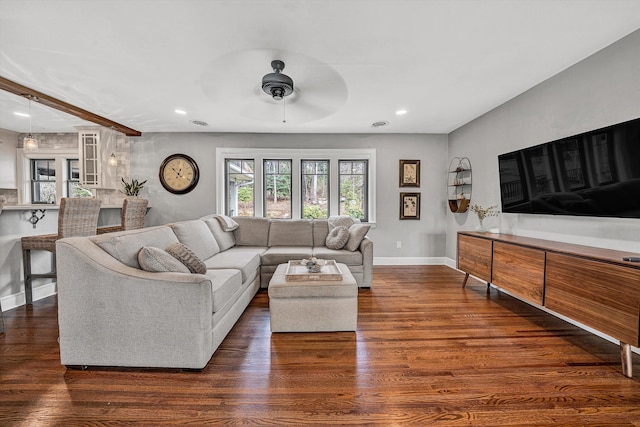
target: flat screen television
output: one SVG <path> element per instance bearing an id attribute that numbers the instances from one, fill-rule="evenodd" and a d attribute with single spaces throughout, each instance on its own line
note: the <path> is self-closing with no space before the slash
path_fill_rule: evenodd
<path id="1" fill-rule="evenodd" d="M 640 218 L 640 118 L 516 151 L 498 155 L 502 213 L 519 213 L 634 218 Z"/>

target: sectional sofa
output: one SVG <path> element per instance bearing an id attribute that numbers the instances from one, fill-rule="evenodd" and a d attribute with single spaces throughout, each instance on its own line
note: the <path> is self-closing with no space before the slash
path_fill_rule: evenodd
<path id="1" fill-rule="evenodd" d="M 228 218 L 214 215 L 203 218 L 136 230 L 92 236 L 61 239 L 57 243 L 57 277 L 60 356 L 62 364 L 70 366 L 110 366 L 202 369 L 239 318 L 260 287 L 266 288 L 278 264 L 313 256 L 323 259 L 333 259 L 347 265 L 361 287 L 371 287 L 373 256 L 373 242 L 367 237 L 362 238 L 355 250 L 327 248 L 325 244 L 329 230 L 328 220 L 280 220 L 234 217 L 235 228 L 228 226 Z M 175 254 L 167 259 L 165 253 L 176 246 L 188 252 L 189 258 L 176 263 Z"/>

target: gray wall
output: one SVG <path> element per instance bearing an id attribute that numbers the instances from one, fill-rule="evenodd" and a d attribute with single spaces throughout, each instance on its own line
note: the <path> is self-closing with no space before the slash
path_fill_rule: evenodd
<path id="1" fill-rule="evenodd" d="M 447 154 L 447 135 L 383 134 L 379 135 L 311 134 L 221 134 L 199 133 L 149 133 L 133 140 L 131 147 L 131 177 L 149 180 L 143 195 L 148 196 L 153 207 L 148 214 L 146 225 L 156 225 L 179 220 L 195 218 L 217 211 L 215 192 L 216 188 L 216 174 L 215 153 L 216 147 L 257 148 L 375 148 L 377 159 L 377 223 L 368 235 L 375 241 L 374 257 L 442 257 L 445 253 L 446 218 L 445 214 Z M 197 161 L 200 171 L 200 182 L 193 191 L 185 195 L 174 195 L 163 189 L 158 178 L 158 169 L 164 157 L 177 152 L 188 154 Z M 398 163 L 399 159 L 419 159 L 421 163 L 421 187 L 417 189 L 401 189 L 398 185 Z M 420 191 L 422 199 L 421 220 L 399 220 L 399 195 L 401 191 Z M 397 249 L 395 243 L 402 240 L 402 249 Z"/>
<path id="2" fill-rule="evenodd" d="M 466 156 L 470 158 L 473 169 L 473 187 L 472 202 L 486 206 L 500 204 L 500 197 L 497 155 L 640 117 L 640 30 L 628 36 L 573 66 L 455 131 L 449 135 L 449 157 Z M 501 214 L 499 218 L 487 219 L 486 225 L 499 227 L 503 232 L 580 244 L 640 252 L 640 219 L 628 219 L 509 214 Z M 447 256 L 456 259 L 456 231 L 473 229 L 479 223 L 474 213 L 447 214 Z"/>

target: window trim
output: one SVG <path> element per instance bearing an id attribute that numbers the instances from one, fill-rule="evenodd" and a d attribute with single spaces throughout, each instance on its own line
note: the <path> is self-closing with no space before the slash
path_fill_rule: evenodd
<path id="1" fill-rule="evenodd" d="M 67 196 L 66 184 L 67 182 L 67 160 L 75 159 L 79 159 L 78 150 L 70 149 L 61 150 L 59 149 L 41 149 L 36 152 L 24 152 L 24 148 L 18 148 L 17 150 L 18 204 L 21 205 L 32 205 L 31 188 L 31 160 L 54 159 L 56 168 L 56 205 L 60 205 L 60 199 Z"/>
<path id="2" fill-rule="evenodd" d="M 292 160 L 292 219 L 300 219 L 302 214 L 300 195 L 301 160 L 329 160 L 330 171 L 329 176 L 330 188 L 335 190 L 330 192 L 330 207 L 329 216 L 338 215 L 339 204 L 338 177 L 338 160 L 368 160 L 369 167 L 367 177 L 368 194 L 367 200 L 369 216 L 368 223 L 376 224 L 376 148 L 348 149 L 273 149 L 216 147 L 216 201 L 217 211 L 223 214 L 226 210 L 226 203 L 225 199 L 226 189 L 225 163 L 227 159 L 253 159 L 255 163 L 255 198 L 254 215 L 262 217 L 264 211 L 263 206 L 263 160 L 267 159 L 274 160 Z"/>

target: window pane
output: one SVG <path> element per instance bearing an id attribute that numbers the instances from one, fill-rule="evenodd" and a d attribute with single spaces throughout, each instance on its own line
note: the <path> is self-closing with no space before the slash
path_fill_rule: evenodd
<path id="1" fill-rule="evenodd" d="M 246 160 L 228 159 L 226 162 L 226 214 L 230 216 L 254 216 L 254 160 Z"/>
<path id="2" fill-rule="evenodd" d="M 93 197 L 93 194 L 91 190 L 81 187 L 79 181 L 79 160 L 75 159 L 69 159 L 67 162 L 67 197 L 75 197 L 80 198 L 89 197 Z"/>
<path id="3" fill-rule="evenodd" d="M 56 199 L 56 186 L 55 182 L 56 178 L 55 161 L 54 159 L 43 159 L 39 160 L 31 160 L 31 172 L 32 180 L 31 184 L 32 192 L 32 203 L 55 203 Z"/>
<path id="4" fill-rule="evenodd" d="M 329 161 L 324 160 L 320 161 L 311 161 L 303 160 L 301 168 L 303 172 L 302 177 L 301 193 L 302 205 L 302 218 L 328 218 L 329 208 L 328 202 L 329 198 L 329 186 L 328 165 Z"/>
<path id="5" fill-rule="evenodd" d="M 265 199 L 264 208 L 264 216 L 272 218 L 291 218 L 291 160 L 264 160 L 264 195 Z"/>
<path id="6" fill-rule="evenodd" d="M 341 215 L 347 215 L 367 221 L 368 217 L 367 206 L 367 160 L 359 161 L 340 161 L 340 173 L 339 177 L 340 193 L 340 207 L 339 211 Z"/>

